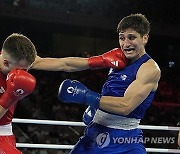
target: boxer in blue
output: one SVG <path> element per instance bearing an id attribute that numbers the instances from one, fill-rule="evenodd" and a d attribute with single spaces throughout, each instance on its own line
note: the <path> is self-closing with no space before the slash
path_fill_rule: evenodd
<path id="1" fill-rule="evenodd" d="M 71 152 L 71 154 L 145 154 L 146 152 L 143 142 L 143 137 L 142 132 L 138 127 L 140 121 L 144 116 L 146 110 L 150 105 L 158 86 L 158 81 L 159 81 L 161 72 L 157 64 L 145 51 L 145 46 L 148 42 L 150 27 L 150 23 L 144 15 L 140 14 L 132 14 L 125 17 L 119 22 L 117 29 L 119 36 L 119 42 L 121 49 L 128 60 L 128 65 L 124 68 L 116 69 L 112 68 L 110 69 L 108 78 L 103 86 L 101 94 L 91 91 L 83 84 L 75 80 L 70 80 L 68 79 L 62 82 L 59 89 L 58 96 L 60 100 L 66 103 L 77 103 L 87 105 L 89 106 L 84 115 L 84 119 L 87 126 L 84 134 L 77 143 Z"/>
<path id="2" fill-rule="evenodd" d="M 83 116 L 84 123 L 88 126 L 87 127 L 84 134 L 77 143 L 71 152 L 73 154 L 141 154 L 146 153 L 142 137 L 142 131 L 137 128 L 141 120 L 144 116 L 146 110 L 152 102 L 160 77 L 161 72 L 157 64 L 145 51 L 145 46 L 148 41 L 150 29 L 150 23 L 144 15 L 140 14 L 132 14 L 125 17 L 119 22 L 117 29 L 119 36 L 119 40 L 120 48 L 114 49 L 102 55 L 88 58 L 71 57 L 65 58 L 45 58 L 37 57 L 31 68 L 33 69 L 55 71 L 64 71 L 68 72 L 79 71 L 91 68 L 91 69 L 102 68 L 110 68 L 109 76 L 103 86 L 101 94 L 99 94 L 90 90 L 84 85 L 78 81 L 64 80 L 60 86 L 58 96 L 60 100 L 66 103 L 78 103 L 88 105 L 88 107 Z"/>

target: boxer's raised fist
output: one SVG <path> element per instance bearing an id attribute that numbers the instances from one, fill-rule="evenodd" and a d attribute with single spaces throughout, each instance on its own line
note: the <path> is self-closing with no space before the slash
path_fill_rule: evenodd
<path id="1" fill-rule="evenodd" d="M 7 86 L 6 90 L 0 99 L 0 104 L 2 107 L 7 109 L 7 108 L 11 107 L 14 103 L 28 95 L 33 92 L 34 89 L 36 84 L 36 80 L 32 75 L 27 72 L 23 70 L 17 69 L 15 69 L 8 73 L 6 84 Z"/>

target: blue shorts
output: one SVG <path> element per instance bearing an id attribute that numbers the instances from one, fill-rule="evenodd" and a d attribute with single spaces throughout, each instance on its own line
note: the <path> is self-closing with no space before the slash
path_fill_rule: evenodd
<path id="1" fill-rule="evenodd" d="M 143 142 L 143 134 L 141 129 L 138 129 L 126 130 L 109 128 L 92 122 L 86 128 L 84 134 L 79 140 L 72 150 L 71 150 L 70 154 L 146 154 L 146 151 Z"/>

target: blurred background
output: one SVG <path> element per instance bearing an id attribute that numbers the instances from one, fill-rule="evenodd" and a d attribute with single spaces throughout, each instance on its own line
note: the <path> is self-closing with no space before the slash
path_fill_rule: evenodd
<path id="1" fill-rule="evenodd" d="M 159 65 L 162 71 L 162 76 L 160 80 L 158 89 L 154 100 L 141 123 L 147 125 L 156 125 L 175 126 L 180 119 L 180 84 L 179 79 L 180 54 L 179 50 L 180 34 L 180 10 L 176 0 L 138 0 L 134 1 L 130 0 L 0 0 L 0 41 L 1 45 L 7 36 L 15 32 L 21 33 L 30 38 L 35 45 L 39 56 L 44 57 L 87 57 L 101 54 L 119 46 L 118 43 L 118 35 L 116 32 L 117 25 L 122 18 L 133 13 L 144 13 L 151 23 L 151 31 L 149 41 L 146 47 L 147 52 Z M 15 118 L 43 119 L 77 121 L 82 121 L 82 115 L 87 106 L 71 104 L 64 104 L 58 101 L 57 97 L 57 93 L 60 83 L 65 79 L 76 79 L 85 84 L 88 88 L 97 92 L 101 92 L 101 88 L 107 77 L 108 70 L 90 70 L 72 73 L 58 72 L 48 72 L 31 70 L 30 72 L 36 76 L 37 80 L 37 85 L 34 93 L 19 102 L 15 114 Z M 83 133 L 84 127 L 59 126 L 24 124 L 13 123 L 13 129 L 19 143 L 33 143 L 56 144 L 69 144 L 74 145 L 79 138 Z M 25 148 L 19 149 L 26 154 L 58 154 L 69 153 L 68 150 L 29 149 Z M 177 131 L 161 131 L 143 130 L 145 137 L 151 136 L 174 137 L 177 139 Z M 177 148 L 176 141 L 169 144 L 158 144 L 146 143 L 146 147 L 161 148 Z"/>

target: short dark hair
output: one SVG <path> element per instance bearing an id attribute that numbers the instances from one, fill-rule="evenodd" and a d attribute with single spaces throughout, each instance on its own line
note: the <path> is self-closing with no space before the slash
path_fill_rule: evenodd
<path id="1" fill-rule="evenodd" d="M 134 30 L 140 34 L 142 36 L 146 34 L 149 34 L 151 26 L 150 27 L 150 22 L 148 20 L 145 16 L 146 15 L 143 15 L 139 13 L 135 14 L 132 14 L 123 18 L 119 23 L 117 27 L 117 32 L 120 33 L 120 32 L 125 30 L 129 28 L 133 29 Z"/>
<path id="2" fill-rule="evenodd" d="M 7 37 L 3 44 L 3 50 L 8 53 L 11 57 L 17 61 L 24 60 L 25 60 L 30 64 L 32 64 L 34 61 L 37 54 L 36 49 L 34 45 L 29 38 L 28 38 L 22 34 L 16 33 L 14 33 Z"/>

